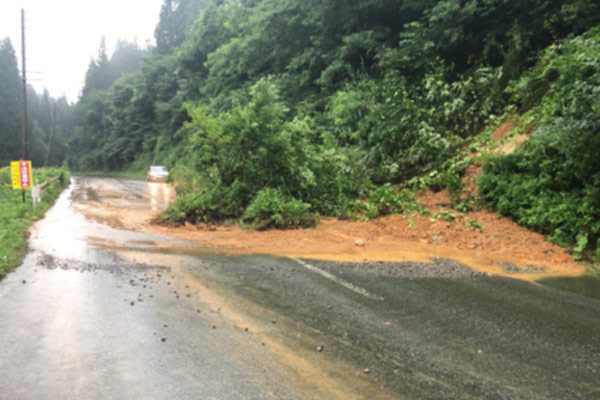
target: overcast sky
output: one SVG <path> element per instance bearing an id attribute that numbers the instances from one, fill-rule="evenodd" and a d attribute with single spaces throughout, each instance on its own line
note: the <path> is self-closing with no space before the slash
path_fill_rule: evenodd
<path id="1" fill-rule="evenodd" d="M 142 47 L 149 41 L 154 46 L 154 30 L 158 22 L 160 10 L 163 0 L 0 0 L 0 39 L 10 38 L 19 60 L 19 69 L 21 69 L 21 37 L 20 33 L 21 19 L 21 8 L 25 9 L 26 17 L 26 40 L 28 81 L 40 94 L 46 87 L 53 98 L 66 95 L 69 101 L 75 102 L 79 96 L 90 60 L 97 56 L 102 36 L 106 38 L 107 50 L 110 56 L 118 39 L 138 42 Z"/>

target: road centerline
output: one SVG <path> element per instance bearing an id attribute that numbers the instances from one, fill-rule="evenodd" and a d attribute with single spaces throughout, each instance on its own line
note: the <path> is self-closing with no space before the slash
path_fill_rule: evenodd
<path id="1" fill-rule="evenodd" d="M 330 273 L 314 266 L 299 259 L 292 257 L 288 257 L 295 261 L 304 267 L 322 276 L 327 279 L 332 281 L 352 291 L 372 300 L 384 301 L 384 298 L 373 294 L 364 289 L 353 284 Z"/>

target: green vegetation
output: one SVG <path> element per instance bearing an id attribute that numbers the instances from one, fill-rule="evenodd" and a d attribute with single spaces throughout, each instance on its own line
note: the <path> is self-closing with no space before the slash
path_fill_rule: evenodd
<path id="1" fill-rule="evenodd" d="M 470 228 L 477 230 L 484 231 L 484 227 L 483 226 L 479 221 L 475 220 L 467 220 L 464 222 L 464 226 Z"/>
<path id="2" fill-rule="evenodd" d="M 28 159 L 32 160 L 34 167 L 42 166 L 61 165 L 66 158 L 75 123 L 74 107 L 68 103 L 66 98 L 52 99 L 46 90 L 39 96 L 30 85 L 27 90 L 28 106 L 28 119 L 27 123 L 28 137 Z M 10 161 L 18 160 L 21 156 L 21 84 L 15 51 L 9 39 L 0 40 L 0 167 L 7 166 Z"/>
<path id="3" fill-rule="evenodd" d="M 402 213 L 411 214 L 419 213 L 424 214 L 428 213 L 425 207 L 416 200 L 414 191 L 406 189 L 399 192 L 393 185 L 388 183 L 369 191 L 368 197 L 368 201 L 364 202 L 357 202 L 357 208 L 362 211 L 366 219 L 370 219 L 385 215 Z"/>
<path id="4" fill-rule="evenodd" d="M 76 151 L 70 161 L 77 170 L 142 170 L 149 164 L 167 164 L 180 197 L 159 220 L 170 223 L 237 220 L 261 227 L 304 226 L 315 214 L 348 218 L 368 217 L 419 209 L 413 190 L 448 188 L 454 209 L 463 212 L 481 205 L 475 199 L 461 198 L 463 186 L 459 176 L 469 161 L 463 158 L 481 142 L 476 136 L 486 124 L 516 105 L 524 108 L 529 99 L 516 97 L 521 75 L 534 67 L 541 50 L 566 37 L 579 35 L 600 22 L 600 6 L 590 0 L 520 2 L 515 0 L 470 1 L 448 0 L 415 1 L 369 0 L 365 1 L 247 0 L 241 1 L 165 0 L 156 32 L 157 48 L 153 53 L 131 51 L 120 58 L 142 59 L 142 67 L 133 74 L 116 65 L 101 46 L 97 59 L 92 62 L 77 110 L 80 122 L 70 146 Z M 532 90 L 541 90 L 532 79 Z"/>
<path id="5" fill-rule="evenodd" d="M 27 201 L 23 204 L 21 191 L 12 189 L 10 172 L 10 168 L 0 168 L 0 279 L 20 263 L 27 246 L 27 231 L 33 221 L 40 219 L 63 189 L 69 182 L 69 173 L 67 168 L 50 168 L 34 169 L 34 183 L 40 184 L 56 177 L 60 178 L 58 182 L 50 187 L 40 203 L 33 209 L 29 190 L 27 194 Z"/>
<path id="6" fill-rule="evenodd" d="M 267 188 L 260 191 L 246 210 L 243 216 L 243 220 L 254 227 L 263 229 L 272 227 L 277 228 L 300 227 L 306 228 L 314 226 L 318 221 L 318 215 L 310 212 L 311 205 L 292 198 L 286 198 L 276 189 Z"/>
<path id="7" fill-rule="evenodd" d="M 509 216 L 522 225 L 545 234 L 552 240 L 564 246 L 573 245 L 574 256 L 581 259 L 586 249 L 598 251 L 597 243 L 600 236 L 600 158 L 597 153 L 600 148 L 600 33 L 599 26 L 583 35 L 554 44 L 544 51 L 535 67 L 511 87 L 514 101 L 522 106 L 524 113 L 520 119 L 524 130 L 532 131 L 530 139 L 512 154 L 491 159 L 480 182 L 480 188 L 487 202 L 503 215 Z"/>
<path id="8" fill-rule="evenodd" d="M 460 213 L 484 207 L 482 200 L 464 195 L 461 177 L 473 154 L 485 143 L 497 121 L 510 116 L 531 139 L 515 153 L 490 159 L 480 186 L 487 205 L 585 256 L 599 241 L 599 162 L 593 151 L 598 147 L 598 31 L 600 4 L 595 0 L 533 1 L 503 0 L 331 0 L 165 0 L 155 33 L 157 48 L 144 48 L 122 41 L 110 57 L 103 43 L 89 67 L 81 97 L 74 111 L 75 128 L 66 124 L 62 141 L 71 169 L 81 171 L 143 171 L 151 164 L 168 165 L 180 198 L 158 219 L 164 223 L 238 221 L 258 228 L 312 226 L 320 216 L 367 219 L 398 212 L 427 212 L 414 198 L 421 189 L 448 189 L 452 208 Z M 0 47 L 0 74 L 6 77 L 6 109 L 18 115 L 14 100 L 19 81 L 12 48 L 6 44 Z M 16 121 L 6 119 L 0 106 L 0 125 L 14 128 Z M 435 217 L 453 221 L 455 214 L 447 212 Z M 10 155 L 19 150 L 13 139 Z"/>

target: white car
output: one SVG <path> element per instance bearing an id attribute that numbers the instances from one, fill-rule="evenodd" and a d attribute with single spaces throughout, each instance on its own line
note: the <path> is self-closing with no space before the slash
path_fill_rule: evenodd
<path id="1" fill-rule="evenodd" d="M 166 167 L 162 166 L 150 166 L 147 172 L 147 181 L 162 181 L 166 180 L 169 174 L 169 173 Z"/>

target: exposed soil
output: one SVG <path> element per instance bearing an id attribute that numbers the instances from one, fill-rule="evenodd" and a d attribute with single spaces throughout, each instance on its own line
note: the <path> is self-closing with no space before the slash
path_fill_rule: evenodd
<path id="1" fill-rule="evenodd" d="M 527 135 L 523 134 L 511 135 L 514 133 L 516 126 L 512 120 L 507 120 L 502 124 L 492 133 L 491 138 L 498 146 L 492 151 L 497 154 L 508 154 L 512 152 L 522 143 L 528 139 Z"/>
<path id="2" fill-rule="evenodd" d="M 137 228 L 145 232 L 187 239 L 230 253 L 258 253 L 341 261 L 417 261 L 428 262 L 433 258 L 443 258 L 452 259 L 478 270 L 530 280 L 553 275 L 581 275 L 586 269 L 574 261 L 564 249 L 546 241 L 542 235 L 528 231 L 507 219 L 488 211 L 470 212 L 452 223 L 439 220 L 432 222 L 429 218 L 417 215 L 408 217 L 391 216 L 366 222 L 341 221 L 334 219 L 323 219 L 317 227 L 309 230 L 263 231 L 242 230 L 238 227 L 198 227 L 190 225 L 178 228 L 171 228 L 153 225 L 148 222 L 137 224 Z M 463 226 L 465 220 L 477 220 L 484 226 L 483 231 Z M 423 197 L 424 201 L 433 203 L 440 194 L 430 194 Z M 442 209 L 438 206 L 430 206 L 432 210 Z"/>
<path id="3" fill-rule="evenodd" d="M 92 199 L 88 202 L 79 202 L 78 208 L 84 215 L 115 227 L 189 240 L 219 252 L 236 253 L 258 253 L 338 261 L 419 261 L 428 262 L 433 258 L 443 258 L 452 259 L 478 270 L 490 273 L 531 280 L 549 276 L 577 276 L 585 273 L 585 268 L 574 260 L 565 249 L 549 242 L 541 235 L 527 230 L 489 210 L 468 212 L 462 215 L 443 205 L 449 203 L 449 198 L 445 190 L 436 193 L 429 191 L 422 194 L 419 199 L 434 215 L 440 212 L 451 213 L 456 217 L 452 223 L 439 217 L 415 215 L 390 216 L 369 221 L 348 221 L 329 218 L 324 218 L 316 228 L 306 230 L 264 231 L 244 230 L 236 226 L 188 225 L 176 228 L 153 225 L 150 220 L 161 211 L 147 207 L 117 207 L 113 204 L 101 204 Z M 499 152 L 509 152 L 527 138 L 522 135 L 510 136 L 516 126 L 511 121 L 506 121 L 492 135 L 493 140 L 498 143 Z M 462 179 L 466 186 L 463 195 L 477 196 L 476 178 L 481 175 L 481 165 L 473 164 L 467 168 Z M 95 191 L 114 190 L 104 183 L 94 187 Z"/>

